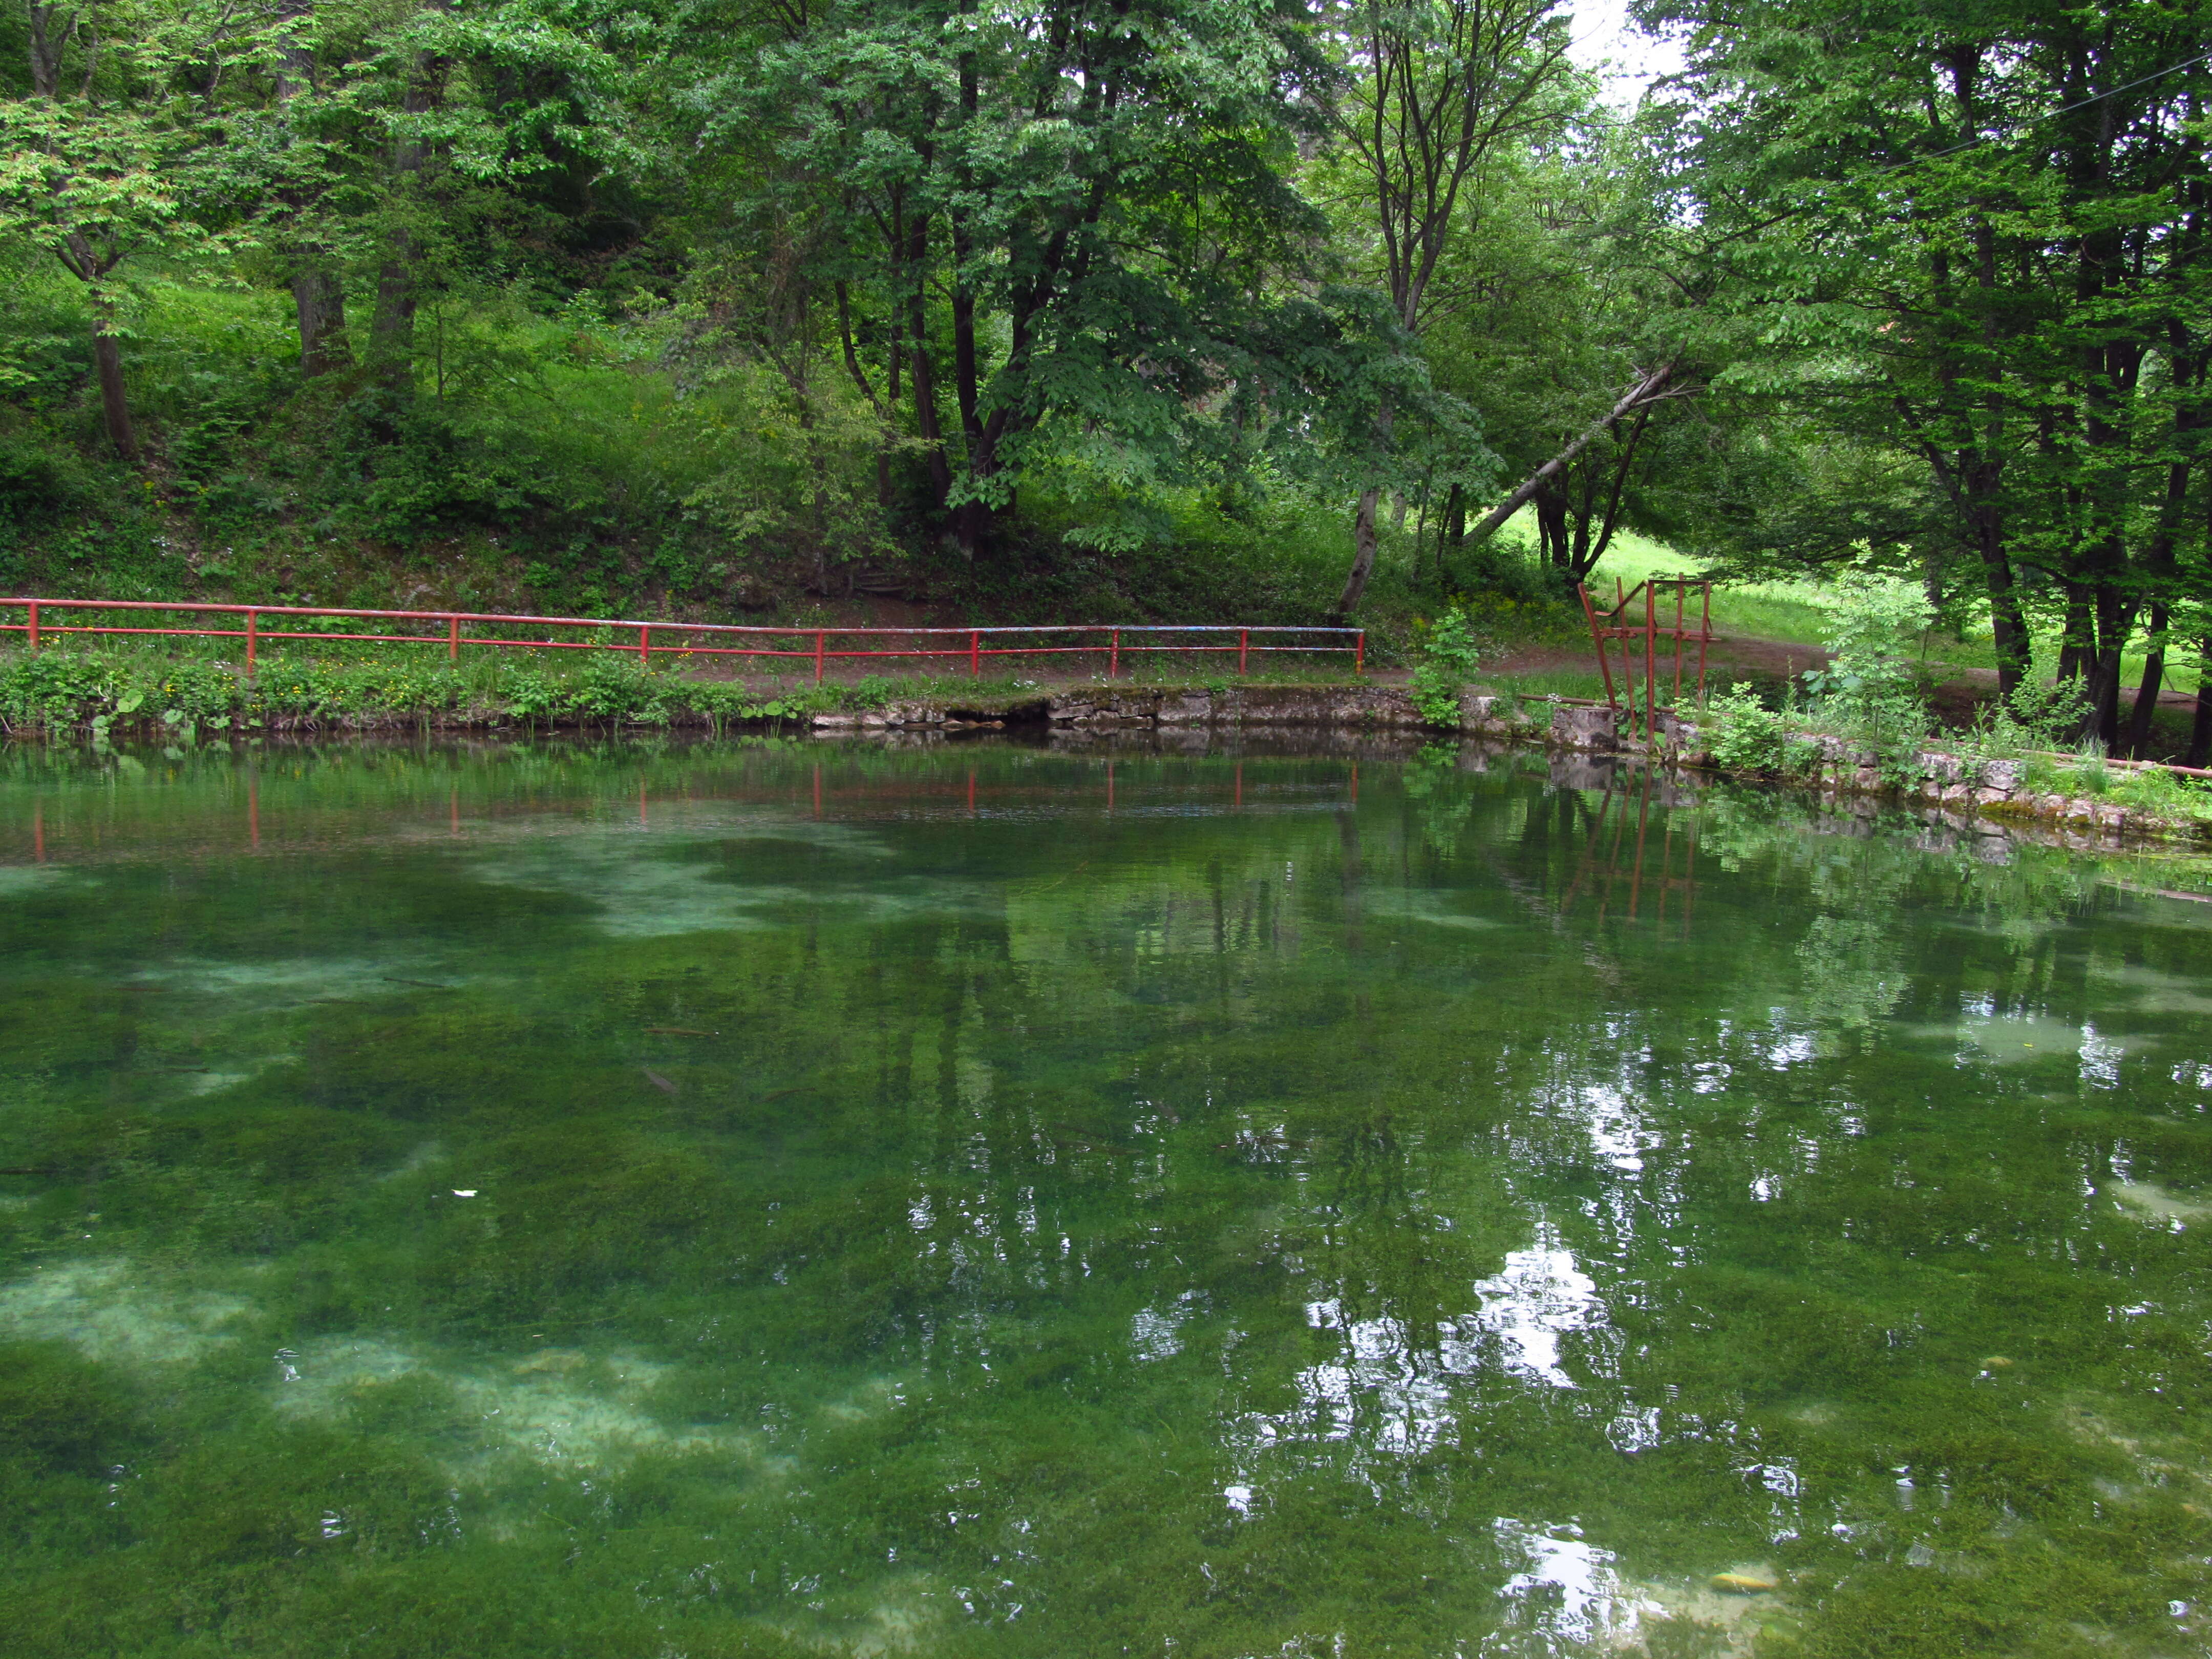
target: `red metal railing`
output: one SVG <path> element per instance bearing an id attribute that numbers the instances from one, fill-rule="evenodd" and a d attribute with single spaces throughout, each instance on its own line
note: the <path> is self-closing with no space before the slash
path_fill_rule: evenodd
<path id="1" fill-rule="evenodd" d="M 792 659 L 811 662 L 817 683 L 831 660 L 897 659 L 964 659 L 976 678 L 986 658 L 1105 655 L 1109 678 L 1118 678 L 1124 655 L 1235 653 L 1240 675 L 1255 653 L 1351 654 L 1354 674 L 1364 673 L 1364 631 L 1352 628 L 1216 625 L 1061 625 L 968 628 L 795 628 L 444 611 L 151 601 L 115 601 L 0 598 L 0 617 L 21 611 L 22 621 L 0 621 L 0 633 L 23 634 L 32 649 L 52 635 L 118 635 L 242 639 L 246 668 L 252 672 L 264 641 L 290 641 L 442 644 L 456 660 L 463 646 L 617 652 L 648 663 L 654 654 Z M 96 612 L 239 618 L 242 625 L 230 628 L 117 625 L 92 620 L 54 622 L 54 613 L 75 617 Z M 343 631 L 264 626 L 264 617 L 287 621 L 308 617 L 351 618 L 370 623 L 438 624 L 442 632 Z M 520 638 L 484 634 L 486 628 L 601 631 L 599 639 Z M 876 648 L 874 641 L 927 641 L 901 648 Z M 1018 636 L 1045 643 L 1011 643 Z"/>
<path id="2" fill-rule="evenodd" d="M 1679 703 L 1682 688 L 1685 643 L 1694 639 L 1698 643 L 1696 690 L 1701 699 L 1705 690 L 1708 647 L 1716 638 L 1710 629 L 1711 581 L 1699 579 L 1655 577 L 1625 591 L 1616 578 L 1616 599 L 1609 609 L 1601 609 L 1594 602 L 1586 585 L 1577 585 L 1603 677 L 1608 707 L 1619 708 L 1608 641 L 1618 638 L 1622 643 L 1622 681 L 1632 711 L 1635 707 L 1637 666 L 1632 650 L 1632 641 L 1642 641 L 1644 695 L 1642 712 L 1647 728 L 1656 708 L 1659 674 L 1657 641 L 1662 638 L 1672 640 L 1674 651 L 1673 697 Z M 1686 621 L 1686 594 L 1693 587 L 1701 592 L 1701 615 L 1694 633 Z M 1662 623 L 1659 589 L 1668 586 L 1674 588 L 1674 617 L 1671 625 Z M 1644 599 L 1644 616 L 1639 622 L 1630 613 L 1639 594 Z"/>

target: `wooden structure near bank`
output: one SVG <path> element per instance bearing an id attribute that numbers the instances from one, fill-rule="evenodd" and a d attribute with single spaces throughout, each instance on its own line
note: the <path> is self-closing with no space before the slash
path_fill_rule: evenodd
<path id="1" fill-rule="evenodd" d="M 1707 579 L 1654 576 L 1628 589 L 1616 577 L 1613 605 L 1601 609 L 1585 583 L 1577 585 L 1604 680 L 1608 708 L 1620 708 L 1624 691 L 1632 714 L 1636 712 L 1637 661 L 1634 643 L 1642 641 L 1643 720 L 1647 732 L 1657 709 L 1657 687 L 1660 683 L 1658 641 L 1669 639 L 1673 648 L 1673 689 L 1670 707 L 1680 703 L 1687 642 L 1697 641 L 1695 696 L 1702 702 L 1705 683 L 1709 646 L 1717 639 L 1710 629 L 1712 581 Z M 1693 633 L 1686 619 L 1686 596 L 1694 587 L 1700 594 L 1699 618 Z M 1622 675 L 1617 690 L 1611 659 L 1611 641 L 1620 641 Z M 1662 623 L 1662 588 L 1673 589 L 1674 617 L 1671 623 Z M 1634 616 L 1639 595 L 1643 602 L 1641 620 Z"/>

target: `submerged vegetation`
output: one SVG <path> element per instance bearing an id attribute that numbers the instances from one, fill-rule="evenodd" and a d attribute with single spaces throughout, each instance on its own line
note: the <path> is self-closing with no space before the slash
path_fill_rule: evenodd
<path id="1" fill-rule="evenodd" d="M 2206 1139 L 2203 907 L 2127 890 L 2190 886 L 2172 865 L 2017 848 L 2002 864 L 1884 831 L 1848 836 L 1755 792 L 1684 806 L 1436 757 L 1388 768 L 1322 759 L 1097 757 L 987 747 L 926 752 L 659 743 L 149 754 L 18 748 L 0 761 L 0 834 L 46 857 L 9 866 L 0 1143 L 1 1616 L 25 1656 L 252 1652 L 342 1641 L 360 1657 L 1188 1651 L 1924 1654 L 2173 1650 L 2202 1594 Z"/>

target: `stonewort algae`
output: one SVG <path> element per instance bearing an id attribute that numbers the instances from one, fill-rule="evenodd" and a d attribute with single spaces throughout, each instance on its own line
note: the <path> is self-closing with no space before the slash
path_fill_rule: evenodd
<path id="1" fill-rule="evenodd" d="M 1432 750 L 1411 760 L 1059 752 L 996 743 L 906 751 L 763 743 L 77 757 L 21 750 L 0 767 L 0 1628 L 21 1656 L 911 1656 L 2136 1655 L 2202 1654 L 2211 1550 L 2212 916 L 2179 867 L 2145 875 L 2065 851 L 1934 850 L 1906 824 L 1843 836 L 1774 799 L 1584 788 Z"/>

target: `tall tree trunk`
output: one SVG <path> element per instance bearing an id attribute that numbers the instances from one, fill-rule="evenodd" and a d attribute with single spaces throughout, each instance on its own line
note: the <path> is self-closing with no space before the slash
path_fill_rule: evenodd
<path id="1" fill-rule="evenodd" d="M 379 379 L 395 392 L 404 397 L 412 390 L 412 356 L 416 298 L 413 271 L 414 249 L 411 237 L 401 232 L 392 239 L 392 256 L 380 268 L 368 362 Z"/>
<path id="2" fill-rule="evenodd" d="M 2212 632 L 2199 640 L 2199 678 L 2191 739 L 2186 758 L 2186 763 L 2194 768 L 2204 768 L 2212 759 Z"/>
<path id="3" fill-rule="evenodd" d="M 106 435 L 120 459 L 135 465 L 142 457 L 129 407 L 121 362 L 119 337 L 113 331 L 112 310 L 104 300 L 97 301 L 100 320 L 93 337 L 94 356 Z"/>
<path id="4" fill-rule="evenodd" d="M 2110 583 L 2099 583 L 2094 590 L 2093 611 L 2094 633 L 2082 659 L 2085 693 L 2089 705 L 2080 734 L 2081 741 L 2100 740 L 2107 754 L 2117 752 L 2119 742 L 2118 705 L 2124 647 L 2133 624 L 2135 603 L 2125 600 Z"/>
<path id="5" fill-rule="evenodd" d="M 1440 525 L 1438 559 L 1438 576 L 1441 582 L 1447 574 L 1444 561 L 1447 553 L 1456 554 L 1463 545 L 1466 532 L 1466 497 L 1463 486 L 1455 483 L 1450 486 Z"/>
<path id="6" fill-rule="evenodd" d="M 1333 611 L 1339 623 L 1348 623 L 1370 579 L 1379 547 L 1376 516 L 1381 494 L 1378 486 L 1364 490 L 1357 504 L 1354 525 L 1354 557 Z M 1388 453 L 1394 431 L 1395 411 L 1386 399 L 1378 409 L 1376 421 L 1381 450 Z"/>
<path id="7" fill-rule="evenodd" d="M 2148 758 L 2154 717 L 2164 676 L 2165 633 L 2168 619 L 2167 606 L 2158 603 L 2152 609 L 2144 672 L 2136 694 L 2129 726 L 2127 751 L 2129 757 L 2138 759 Z"/>
<path id="8" fill-rule="evenodd" d="M 2081 679 L 2087 673 L 2094 650 L 2089 597 L 2087 590 L 2075 584 L 2065 583 L 2067 599 L 2056 678 L 2060 684 Z"/>
<path id="9" fill-rule="evenodd" d="M 386 259 L 380 268 L 368 362 L 379 378 L 403 399 L 411 393 L 414 327 L 418 296 L 416 272 L 420 252 L 410 232 L 403 228 L 392 231 Z M 443 64 L 434 54 L 421 53 L 403 96 L 402 108 L 411 114 L 425 112 L 437 106 Z M 420 174 L 428 158 L 426 145 L 410 139 L 395 144 L 390 169 L 394 195 L 404 202 L 413 198 L 412 183 Z"/>
<path id="10" fill-rule="evenodd" d="M 295 240 L 290 287 L 295 301 L 302 380 L 351 367 L 351 352 L 345 336 L 344 295 L 340 278 L 325 262 L 320 250 Z M 274 87 L 280 106 L 287 106 L 314 83 L 316 64 L 313 52 L 295 39 L 279 47 Z M 305 191 L 288 190 L 279 193 L 295 237 L 312 201 Z M 302 17 L 309 9 L 308 0 L 290 0 L 284 15 Z"/>
<path id="11" fill-rule="evenodd" d="M 310 264 L 296 270 L 291 280 L 301 348 L 301 374 L 305 380 L 351 367 L 351 354 L 345 335 L 344 298 L 341 279 L 329 270 Z"/>
<path id="12" fill-rule="evenodd" d="M 1542 561 L 1556 569 L 1565 569 L 1571 565 L 1568 502 L 1562 493 L 1549 487 L 1539 491 L 1534 499 Z"/>
<path id="13" fill-rule="evenodd" d="M 907 357 L 911 371 L 917 435 L 922 440 L 933 508 L 943 512 L 952 488 L 950 459 L 945 451 L 943 424 L 927 325 L 925 270 L 933 220 L 929 213 L 916 213 L 909 222 L 902 222 L 895 231 L 903 238 L 901 247 L 908 338 Z"/>
<path id="14" fill-rule="evenodd" d="M 1982 538 L 1981 555 L 1991 617 L 2000 696 L 2009 702 L 2033 669 L 2031 639 L 2020 603 L 2011 565 L 2000 533 Z"/>

